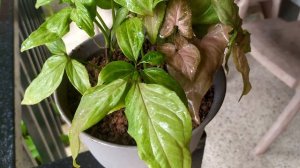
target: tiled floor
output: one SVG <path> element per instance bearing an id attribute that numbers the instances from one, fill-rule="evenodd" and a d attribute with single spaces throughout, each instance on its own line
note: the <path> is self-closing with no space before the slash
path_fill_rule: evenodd
<path id="1" fill-rule="evenodd" d="M 293 94 L 293 91 L 271 74 L 263 67 L 259 64 L 249 55 L 248 57 L 250 62 L 251 72 L 250 76 L 253 88 L 249 95 L 244 97 L 239 103 L 237 102 L 241 92 L 241 78 L 238 73 L 234 72 L 233 67 L 231 72 L 228 77 L 228 88 L 226 97 L 223 105 L 219 113 L 207 127 L 206 131 L 208 136 L 206 144 L 202 168 L 296 168 L 300 167 L 300 112 L 294 119 L 287 129 L 272 145 L 269 151 L 260 157 L 255 156 L 251 153 L 257 142 L 268 129 L 289 101 Z"/>

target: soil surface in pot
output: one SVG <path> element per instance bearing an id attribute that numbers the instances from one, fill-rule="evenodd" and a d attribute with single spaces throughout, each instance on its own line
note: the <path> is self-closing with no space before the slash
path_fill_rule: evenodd
<path id="1" fill-rule="evenodd" d="M 85 131 L 87 133 L 99 139 L 109 142 L 122 145 L 132 145 L 132 146 L 136 145 L 135 140 L 127 133 L 128 125 L 126 117 L 123 109 L 122 109 L 108 115 L 97 124 Z M 86 66 L 89 73 L 90 81 L 93 87 L 97 84 L 98 75 L 101 70 L 107 63 L 105 58 L 104 53 L 97 53 L 96 55 L 92 56 L 89 60 L 85 61 Z M 199 116 L 200 114 L 201 123 L 205 119 L 211 107 L 213 101 L 214 93 L 214 89 L 212 86 L 206 94 L 201 104 L 200 111 Z M 69 83 L 68 92 L 68 98 L 72 114 L 70 115 L 74 116 L 76 110 L 79 104 L 81 96 Z M 116 51 L 113 55 L 112 60 L 127 60 L 120 51 Z M 198 126 L 193 122 L 193 129 Z"/>

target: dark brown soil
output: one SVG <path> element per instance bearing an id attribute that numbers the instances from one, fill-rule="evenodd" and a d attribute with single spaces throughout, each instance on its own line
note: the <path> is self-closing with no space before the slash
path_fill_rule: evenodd
<path id="1" fill-rule="evenodd" d="M 95 137 L 108 142 L 124 145 L 136 145 L 134 140 L 127 132 L 128 126 L 126 117 L 123 109 L 112 113 L 108 115 L 97 124 L 85 131 Z M 97 83 L 97 79 L 100 71 L 106 64 L 105 57 L 99 54 L 92 57 L 88 61 L 86 65 L 89 75 L 92 86 L 95 86 Z M 213 101 L 214 90 L 213 87 L 207 92 L 201 104 L 200 111 L 200 116 L 201 122 L 204 120 L 208 113 Z M 74 116 L 74 114 L 79 103 L 81 98 L 79 93 L 72 87 L 67 87 L 69 88 L 68 93 L 68 97 L 70 101 L 70 109 Z M 117 50 L 113 55 L 111 59 L 114 60 L 127 60 L 122 54 L 120 50 Z M 154 50 L 147 45 L 144 49 L 149 50 Z M 193 123 L 193 127 L 197 127 L 195 123 Z"/>
<path id="2" fill-rule="evenodd" d="M 123 109 L 120 110 L 112 113 L 108 115 L 102 120 L 97 124 L 88 130 L 86 131 L 90 134 L 100 139 L 110 142 L 118 144 L 127 145 L 136 145 L 135 141 L 127 132 L 128 125 L 126 117 Z"/>
<path id="3" fill-rule="evenodd" d="M 202 122 L 206 117 L 212 105 L 214 96 L 214 87 L 212 86 L 208 91 L 204 97 L 201 103 L 199 117 L 200 115 L 200 121 Z"/>

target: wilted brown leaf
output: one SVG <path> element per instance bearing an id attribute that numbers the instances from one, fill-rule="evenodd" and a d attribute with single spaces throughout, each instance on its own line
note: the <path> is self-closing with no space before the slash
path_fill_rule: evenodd
<path id="1" fill-rule="evenodd" d="M 191 38 L 193 37 L 192 24 L 192 14 L 187 0 L 170 0 L 168 4 L 164 23 L 161 29 L 160 34 L 161 37 L 164 38 L 170 36 L 174 31 L 176 25 L 181 35 L 187 38 Z"/>
<path id="2" fill-rule="evenodd" d="M 208 34 L 201 40 L 195 38 L 193 42 L 200 50 L 201 54 L 201 61 L 199 65 L 193 81 L 187 79 L 176 70 L 169 66 L 168 68 L 169 72 L 181 85 L 185 91 L 188 99 L 190 111 L 194 121 L 199 124 L 200 122 L 199 114 L 199 110 L 202 99 L 211 86 L 212 85 L 213 77 L 215 73 L 222 65 L 224 57 L 224 52 L 227 46 L 228 40 L 228 33 L 230 30 L 229 28 L 219 24 L 210 28 Z"/>
<path id="3" fill-rule="evenodd" d="M 175 41 L 175 45 L 170 43 L 163 44 L 163 45 L 159 47 L 159 50 L 166 55 L 166 62 L 175 69 L 180 72 L 190 80 L 193 80 L 198 66 L 200 62 L 200 53 L 197 47 L 194 45 L 185 40 L 184 37 L 177 37 Z"/>
<path id="4" fill-rule="evenodd" d="M 237 37 L 237 45 L 233 46 L 232 57 L 233 55 L 233 60 L 237 70 L 241 73 L 243 80 L 244 88 L 243 86 L 243 91 L 240 98 L 241 99 L 243 95 L 244 95 L 248 94 L 252 87 L 249 78 L 249 74 L 250 70 L 249 66 L 245 53 L 250 52 L 250 35 L 247 31 L 243 31 L 243 33 Z"/>

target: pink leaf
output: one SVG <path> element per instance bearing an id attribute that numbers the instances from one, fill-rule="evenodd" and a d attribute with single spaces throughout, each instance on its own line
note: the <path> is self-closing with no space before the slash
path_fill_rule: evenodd
<path id="1" fill-rule="evenodd" d="M 181 35 L 187 38 L 191 38 L 193 37 L 192 24 L 192 13 L 187 0 L 170 0 L 167 9 L 164 23 L 161 29 L 160 34 L 161 37 L 164 38 L 169 36 L 174 32 L 175 26 L 177 26 Z"/>
<path id="2" fill-rule="evenodd" d="M 174 68 L 169 66 L 168 69 L 169 73 L 179 82 L 185 91 L 188 99 L 190 111 L 193 119 L 196 123 L 200 124 L 199 110 L 202 99 L 211 86 L 212 85 L 213 77 L 215 73 L 222 65 L 224 58 L 224 52 L 227 46 L 228 40 L 228 34 L 231 30 L 222 25 L 215 25 L 209 29 L 208 34 L 201 40 L 195 38 L 193 42 L 201 52 L 201 61 L 198 67 L 193 81 L 187 79 L 180 73 Z"/>
<path id="3" fill-rule="evenodd" d="M 165 44 L 160 47 L 159 48 L 160 51 L 166 55 L 166 62 L 175 69 L 180 72 L 186 77 L 190 80 L 193 80 L 198 66 L 200 62 L 200 52 L 196 46 L 192 44 L 187 42 L 183 37 L 177 37 L 175 41 L 175 45 L 168 43 Z"/>

